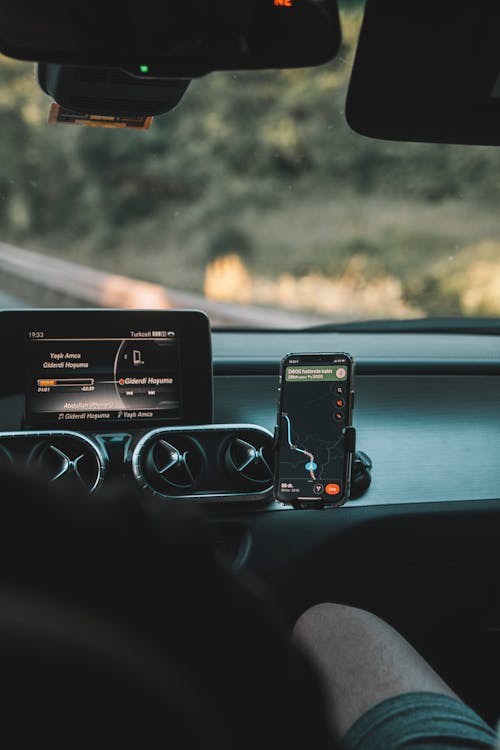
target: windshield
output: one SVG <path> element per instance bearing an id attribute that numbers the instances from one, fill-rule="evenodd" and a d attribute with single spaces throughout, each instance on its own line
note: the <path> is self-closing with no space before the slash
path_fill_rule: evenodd
<path id="1" fill-rule="evenodd" d="M 171 113 L 156 119 L 148 132 L 47 124 L 50 101 L 37 87 L 31 64 L 0 59 L 1 175 L 0 307 L 44 306 L 185 307 L 206 309 L 214 325 L 292 327 L 362 320 L 492 316 L 500 315 L 500 251 L 498 210 L 500 151 L 490 148 L 380 142 L 355 135 L 345 123 L 344 104 L 362 13 L 358 3 L 342 8 L 343 45 L 336 61 L 317 69 L 211 75 L 192 82 L 181 104 Z"/>

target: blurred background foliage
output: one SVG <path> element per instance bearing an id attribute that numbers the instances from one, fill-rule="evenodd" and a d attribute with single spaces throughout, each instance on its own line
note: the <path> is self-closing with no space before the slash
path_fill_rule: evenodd
<path id="1" fill-rule="evenodd" d="M 497 207 L 500 196 L 500 149 L 380 142 L 357 136 L 349 130 L 344 117 L 345 96 L 362 14 L 360 2 L 342 3 L 343 44 L 336 62 L 318 69 L 238 74 L 214 74 L 192 83 L 177 111 L 156 119 L 150 132 L 120 131 L 46 124 L 50 102 L 35 85 L 33 65 L 0 59 L 0 239 L 95 266 L 222 298 L 262 304 L 314 309 L 334 319 L 431 315 L 500 314 L 500 278 Z M 475 278 L 483 291 L 470 295 L 469 280 Z"/>

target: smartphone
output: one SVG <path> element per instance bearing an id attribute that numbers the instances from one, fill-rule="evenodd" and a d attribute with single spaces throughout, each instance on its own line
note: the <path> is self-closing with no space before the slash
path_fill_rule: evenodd
<path id="1" fill-rule="evenodd" d="M 346 439 L 347 432 L 352 430 L 352 417 L 354 396 L 353 383 L 354 359 L 347 353 L 320 353 L 316 354 L 289 354 L 281 362 L 280 374 L 274 478 L 274 491 L 276 499 L 283 503 L 301 506 L 315 505 L 320 507 L 341 505 L 349 497 L 352 458 L 354 449 L 351 440 Z"/>

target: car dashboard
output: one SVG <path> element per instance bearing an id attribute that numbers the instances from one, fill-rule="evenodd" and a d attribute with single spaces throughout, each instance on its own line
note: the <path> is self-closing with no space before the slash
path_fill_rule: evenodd
<path id="1" fill-rule="evenodd" d="M 82 473 L 96 495 L 116 478 L 132 482 L 140 491 L 161 501 L 198 505 L 223 558 L 241 572 L 255 576 L 270 589 L 290 623 L 308 606 L 320 601 L 340 601 L 372 610 L 400 629 L 487 719 L 497 714 L 493 699 L 484 688 L 500 660 L 500 618 L 498 530 L 500 523 L 500 461 L 500 354 L 496 336 L 447 333 L 288 331 L 235 331 L 219 329 L 212 332 L 213 376 L 213 422 L 193 418 L 191 425 L 150 425 L 125 429 L 98 424 L 52 430 L 24 428 L 25 398 L 5 385 L 0 400 L 0 461 L 10 461 L 16 452 L 24 462 L 52 462 L 54 472 L 67 464 L 47 446 L 63 449 L 76 440 L 70 461 L 85 453 L 83 446 L 95 457 L 99 470 L 82 465 Z M 354 424 L 357 431 L 357 447 L 373 459 L 372 485 L 361 497 L 333 510 L 295 510 L 273 500 L 270 477 L 262 468 L 272 462 L 272 439 L 276 418 L 279 361 L 291 352 L 349 351 L 356 359 Z M 148 451 L 159 436 L 165 467 L 172 459 L 171 447 L 200 446 L 209 466 L 209 491 L 197 495 L 156 492 L 148 467 Z M 249 444 L 266 462 L 249 463 L 249 477 L 234 469 L 242 446 L 247 452 Z M 178 484 L 189 480 L 177 474 L 174 478 Z"/>
<path id="2" fill-rule="evenodd" d="M 212 332 L 213 364 L 213 420 L 207 419 L 207 409 L 201 403 L 199 416 L 194 408 L 187 425 L 171 425 L 167 421 L 144 426 L 94 423 L 52 423 L 52 429 L 25 429 L 25 399 L 21 392 L 0 395 L 0 430 L 4 433 L 23 433 L 26 443 L 37 434 L 79 433 L 96 446 L 103 464 L 99 485 L 114 475 L 133 477 L 139 442 L 143 448 L 144 438 L 155 432 L 197 438 L 212 452 L 214 463 L 219 446 L 239 427 L 241 437 L 261 447 L 270 465 L 271 440 L 276 422 L 279 362 L 288 352 L 350 351 L 356 359 L 354 423 L 357 431 L 357 447 L 370 455 L 374 465 L 372 486 L 359 498 L 348 502 L 344 509 L 373 506 L 496 500 L 500 479 L 499 451 L 500 383 L 500 355 L 496 336 L 459 334 L 349 333 L 274 331 L 225 331 L 221 329 Z M 274 503 L 269 491 L 270 477 L 264 470 L 242 488 L 257 488 L 257 504 L 249 491 L 248 504 L 233 485 L 239 512 L 287 509 Z M 215 513 L 225 512 L 224 498 L 213 491 L 212 503 Z"/>

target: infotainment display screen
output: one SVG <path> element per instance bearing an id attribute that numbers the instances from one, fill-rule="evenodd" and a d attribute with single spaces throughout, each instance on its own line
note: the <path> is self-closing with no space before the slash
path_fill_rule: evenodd
<path id="1" fill-rule="evenodd" d="M 56 311 L 24 311 L 7 313 L 14 316 L 15 326 L 24 343 L 25 419 L 27 426 L 46 426 L 91 429 L 104 426 L 106 422 L 136 424 L 161 423 L 172 424 L 209 423 L 212 419 L 212 377 L 209 322 L 203 313 L 188 311 L 160 311 L 60 310 Z"/>

